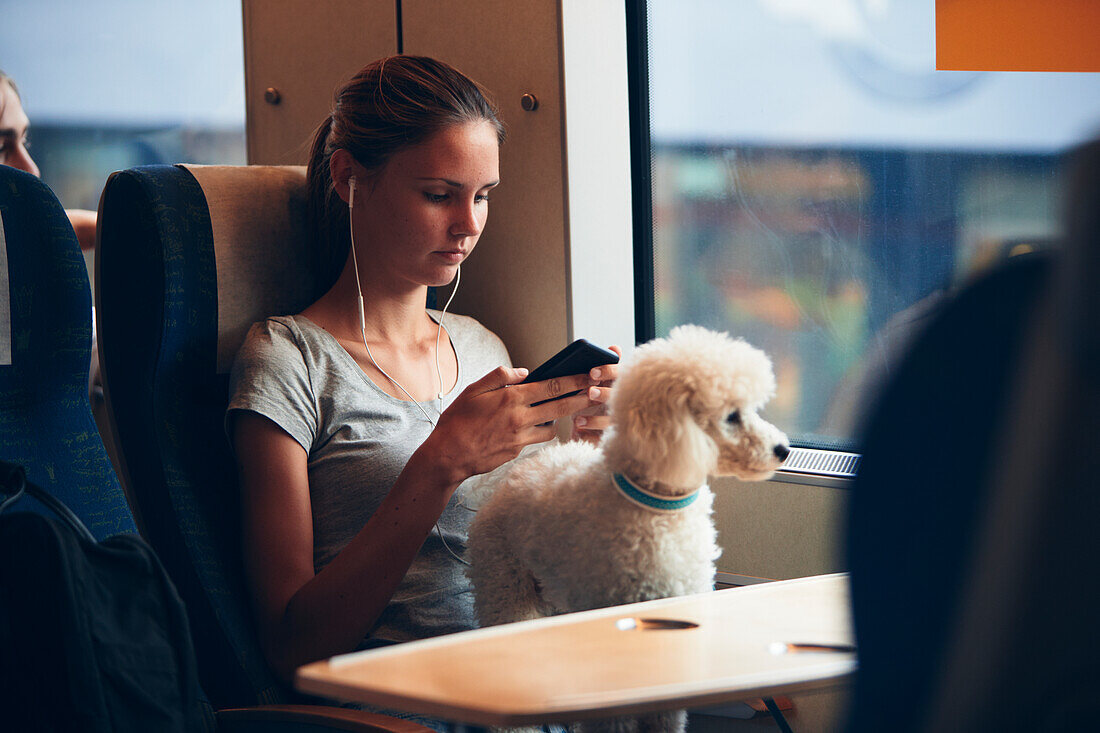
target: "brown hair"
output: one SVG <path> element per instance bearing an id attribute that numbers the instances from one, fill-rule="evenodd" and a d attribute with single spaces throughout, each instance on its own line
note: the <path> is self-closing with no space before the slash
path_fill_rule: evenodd
<path id="1" fill-rule="evenodd" d="M 369 64 L 335 92 L 333 110 L 316 130 L 311 148 L 307 177 L 310 223 L 320 261 L 320 293 L 327 291 L 337 279 L 346 261 L 350 245 L 347 206 L 336 193 L 330 174 L 330 157 L 335 150 L 346 149 L 359 164 L 373 173 L 381 170 L 396 152 L 423 142 L 437 132 L 453 125 L 487 120 L 496 128 L 499 143 L 503 143 L 505 134 L 496 109 L 478 84 L 447 64 L 430 58 L 404 55 L 384 58 Z"/>
<path id="2" fill-rule="evenodd" d="M 17 99 L 22 100 L 17 86 L 14 80 L 1 69 L 0 70 L 0 84 L 7 83 L 13 91 Z M 0 115 L 3 111 L 3 105 L 0 103 Z"/>
<path id="3" fill-rule="evenodd" d="M 18 88 L 13 79 L 2 70 L 4 69 L 0 69 L 0 83 L 7 82 L 11 87 L 15 93 L 18 98 L 19 94 Z"/>

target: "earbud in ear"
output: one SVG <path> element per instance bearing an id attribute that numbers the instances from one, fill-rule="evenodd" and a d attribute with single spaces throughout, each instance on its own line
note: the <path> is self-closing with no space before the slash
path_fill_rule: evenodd
<path id="1" fill-rule="evenodd" d="M 355 191 L 356 189 L 356 176 L 352 176 L 348 178 L 349 188 L 349 197 L 348 201 L 349 209 L 353 208 Z"/>

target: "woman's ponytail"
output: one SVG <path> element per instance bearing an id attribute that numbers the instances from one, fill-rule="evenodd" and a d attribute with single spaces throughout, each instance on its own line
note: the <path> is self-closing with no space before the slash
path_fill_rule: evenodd
<path id="1" fill-rule="evenodd" d="M 309 231 L 313 233 L 318 262 L 318 291 L 314 297 L 319 297 L 330 289 L 339 277 L 348 255 L 350 244 L 347 226 L 347 207 L 339 197 L 332 182 L 329 162 L 332 150 L 329 142 L 334 117 L 330 115 L 323 120 L 314 133 L 307 172 L 308 214 Z"/>

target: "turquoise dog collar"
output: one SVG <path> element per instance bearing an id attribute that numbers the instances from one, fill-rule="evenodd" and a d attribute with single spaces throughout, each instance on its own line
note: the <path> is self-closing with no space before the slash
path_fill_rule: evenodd
<path id="1" fill-rule="evenodd" d="M 647 509 L 660 512 L 673 512 L 685 509 L 695 501 L 699 494 L 698 489 L 687 495 L 674 499 L 670 499 L 655 495 L 638 487 L 623 475 L 617 473 L 613 475 L 615 484 L 627 499 Z"/>

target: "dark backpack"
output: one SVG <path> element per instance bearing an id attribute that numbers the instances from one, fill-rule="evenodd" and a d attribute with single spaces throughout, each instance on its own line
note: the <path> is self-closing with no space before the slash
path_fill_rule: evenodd
<path id="1" fill-rule="evenodd" d="M 203 731 L 207 724 L 189 627 L 183 604 L 156 555 L 139 536 L 124 533 L 97 542 L 81 521 L 63 504 L 43 490 L 27 482 L 22 468 L 2 463 L 0 491 L 13 495 L 0 505 L 0 727 L 14 731 L 160 732 Z M 53 510 L 61 520 L 26 511 L 2 513 L 25 492 Z"/>

